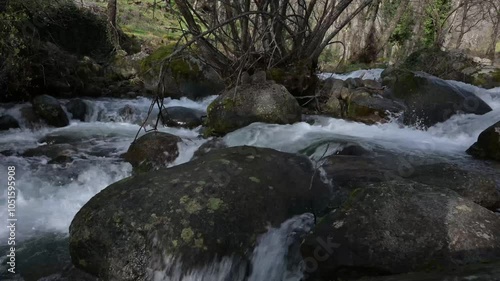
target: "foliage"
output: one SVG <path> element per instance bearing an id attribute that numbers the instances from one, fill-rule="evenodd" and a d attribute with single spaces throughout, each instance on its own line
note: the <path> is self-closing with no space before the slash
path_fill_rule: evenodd
<path id="1" fill-rule="evenodd" d="M 14 5 L 8 7 L 6 12 L 0 14 L 0 90 L 4 95 L 0 100 L 7 100 L 11 99 L 10 95 L 15 92 L 22 96 L 26 95 L 23 89 L 30 87 L 33 77 L 33 72 L 32 67 L 29 62 L 29 58 L 33 55 L 33 38 L 26 35 L 33 29 L 29 23 L 29 17 L 26 11 L 17 9 Z"/>
<path id="2" fill-rule="evenodd" d="M 406 41 L 410 39 L 412 35 L 412 29 L 415 22 L 411 9 L 407 9 L 403 16 L 399 21 L 396 27 L 389 40 L 390 43 L 395 44 L 402 45 Z M 382 5 L 382 17 L 388 21 L 394 17 L 396 13 L 398 6 L 401 5 L 401 0 L 385 0 Z"/>
<path id="3" fill-rule="evenodd" d="M 440 46 L 442 43 L 443 38 L 441 33 L 452 7 L 452 0 L 430 0 L 428 4 L 425 9 L 424 32 L 423 43 L 425 47 Z"/>

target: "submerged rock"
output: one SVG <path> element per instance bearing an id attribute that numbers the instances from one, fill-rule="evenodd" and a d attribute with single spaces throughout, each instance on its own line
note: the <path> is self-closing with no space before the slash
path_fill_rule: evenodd
<path id="1" fill-rule="evenodd" d="M 3 115 L 1 116 L 0 117 L 0 131 L 8 130 L 12 128 L 20 128 L 18 121 L 13 117 L 10 115 Z"/>
<path id="2" fill-rule="evenodd" d="M 403 102 L 407 107 L 404 113 L 404 123 L 407 125 L 417 125 L 425 127 L 429 127 L 441 122 L 448 120 L 451 116 L 461 113 L 469 113 L 481 115 L 492 110 L 486 103 L 471 92 L 457 87 L 445 81 L 421 72 L 414 72 L 402 69 L 387 68 L 382 74 L 383 84 L 388 87 L 388 95 L 394 99 Z"/>
<path id="3" fill-rule="evenodd" d="M 488 159 L 493 160 L 500 161 L 500 123 L 499 121 L 485 130 L 479 135 L 478 139 L 466 152 L 476 158 L 484 159 Z"/>
<path id="4" fill-rule="evenodd" d="M 224 257 L 238 257 L 243 261 L 249 257 L 259 235 L 265 233 L 269 226 L 277 226 L 294 215 L 310 212 L 320 215 L 329 200 L 329 187 L 321 181 L 309 159 L 298 155 L 279 152 L 271 149 L 250 147 L 232 147 L 211 152 L 193 161 L 166 169 L 139 174 L 110 185 L 90 200 L 76 215 L 70 227 L 70 252 L 74 265 L 105 280 L 149 280 L 146 270 L 164 270 L 165 261 L 161 257 L 179 259 L 184 272 L 196 266 L 201 266 Z"/>
<path id="5" fill-rule="evenodd" d="M 255 122 L 259 122 L 279 124 L 289 124 L 301 121 L 301 109 L 297 101 L 287 90 L 284 86 L 270 82 L 262 82 L 238 86 L 223 93 L 208 106 L 208 112 L 207 125 L 214 135 L 225 134 L 248 125 Z"/>
<path id="6" fill-rule="evenodd" d="M 500 219 L 498 215 L 462 197 L 449 189 L 433 187 L 416 182 L 388 181 L 368 185 L 364 188 L 354 190 L 345 204 L 322 219 L 311 235 L 307 237 L 301 248 L 303 256 L 312 270 L 314 264 L 318 270 L 309 274 L 321 276 L 327 280 L 353 274 L 360 276 L 403 273 L 412 271 L 448 269 L 488 261 L 500 260 Z"/>
<path id="7" fill-rule="evenodd" d="M 63 127 L 69 125 L 69 120 L 66 114 L 61 106 L 58 101 L 58 100 L 51 96 L 47 95 L 41 95 L 33 99 L 32 103 L 35 113 L 48 123 L 46 124 L 56 127 Z"/>
<path id="8" fill-rule="evenodd" d="M 77 152 L 76 148 L 70 144 L 49 144 L 47 145 L 42 145 L 35 148 L 28 149 L 21 155 L 24 157 L 36 157 L 45 156 L 54 159 L 63 156 L 68 157 L 73 154 Z"/>
<path id="9" fill-rule="evenodd" d="M 179 106 L 175 106 L 171 107 L 167 107 L 161 111 L 161 116 L 160 120 L 162 120 L 163 124 L 170 127 L 177 127 L 194 128 L 200 126 L 202 123 L 202 117 L 206 115 L 206 113 L 202 111 L 190 108 Z"/>
<path id="10" fill-rule="evenodd" d="M 178 142 L 182 142 L 180 138 L 172 134 L 161 132 L 152 132 L 144 135 L 139 138 L 134 142 L 133 142 L 124 156 L 125 160 L 130 163 L 134 169 L 134 172 L 144 172 L 161 168 L 174 161 L 179 156 L 178 146 Z"/>

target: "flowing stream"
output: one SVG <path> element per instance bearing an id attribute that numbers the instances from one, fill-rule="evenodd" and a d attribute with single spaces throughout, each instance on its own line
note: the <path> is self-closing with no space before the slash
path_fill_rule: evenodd
<path id="1" fill-rule="evenodd" d="M 18 189 L 16 238 L 18 242 L 18 255 L 23 257 L 25 264 L 19 264 L 19 271 L 24 267 L 53 273 L 51 266 L 55 268 L 68 262 L 67 241 L 68 228 L 74 215 L 91 197 L 110 184 L 131 175 L 131 166 L 120 158 L 135 137 L 141 123 L 146 117 L 151 101 L 145 97 L 131 100 L 107 99 L 91 99 L 85 100 L 92 110 L 84 122 L 72 120 L 69 126 L 62 128 L 44 127 L 31 129 L 27 120 L 23 119 L 21 112 L 27 104 L 14 105 L 0 104 L 0 114 L 10 114 L 20 121 L 21 128 L 0 132 L 0 173 L 6 175 L 8 166 L 16 166 L 16 185 Z M 312 157 L 324 154 L 326 142 L 329 154 L 349 143 L 354 143 L 373 151 L 386 151 L 400 155 L 411 155 L 434 161 L 444 161 L 458 164 L 468 168 L 491 169 L 495 175 L 499 168 L 492 163 L 474 160 L 464 151 L 475 142 L 480 132 L 500 120 L 500 88 L 488 90 L 453 81 L 455 85 L 472 91 L 490 105 L 494 110 L 482 116 L 470 115 L 458 115 L 425 131 L 400 125 L 395 121 L 383 124 L 371 125 L 324 117 L 308 116 L 307 121 L 291 125 L 279 125 L 256 123 L 226 135 L 224 140 L 228 146 L 247 145 L 267 147 L 287 152 L 305 152 L 313 145 Z M 161 270 L 154 273 L 155 280 L 189 281 L 242 280 L 256 281 L 263 280 L 300 280 L 300 269 L 289 264 L 285 260 L 289 246 L 290 235 L 310 226 L 306 214 L 284 222 L 280 228 L 272 229 L 260 238 L 252 258 L 252 273 L 247 277 L 229 278 L 225 269 L 231 267 L 231 260 L 226 260 L 185 276 L 165 277 Z M 27 150 L 42 145 L 42 141 L 70 144 L 72 162 L 60 165 L 48 164 L 49 157 L 24 157 L 20 155 Z M 207 141 L 198 136 L 201 128 L 189 129 L 163 128 L 159 130 L 180 136 L 183 141 L 180 145 L 180 155 L 172 166 L 189 161 L 197 148 Z M 215 97 L 210 97 L 202 101 L 165 99 L 165 106 L 181 106 L 205 110 Z M 381 69 L 355 71 L 347 75 L 333 75 L 337 78 L 362 77 L 366 79 L 379 79 Z M 0 194 L 0 221 L 7 222 L 6 188 Z M 0 249 L 5 253 L 8 231 L 7 227 L 0 227 Z M 129 114 L 118 114 L 124 106 L 130 106 Z M 36 269 L 36 262 L 44 262 L 43 268 Z M 5 263 L 1 262 L 0 272 L 5 271 Z M 165 267 L 176 266 L 174 261 Z M 47 259 L 54 259 L 53 263 L 47 263 Z M 323 73 L 322 78 L 332 76 Z"/>

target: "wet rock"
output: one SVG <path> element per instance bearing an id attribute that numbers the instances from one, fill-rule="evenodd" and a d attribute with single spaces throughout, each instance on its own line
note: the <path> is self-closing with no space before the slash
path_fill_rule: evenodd
<path id="1" fill-rule="evenodd" d="M 220 149 L 227 148 L 227 146 L 223 139 L 224 138 L 211 138 L 213 139 L 209 140 L 200 146 L 193 156 L 193 160 L 198 158 L 206 154 L 211 151 L 214 151 Z"/>
<path id="2" fill-rule="evenodd" d="M 488 159 L 493 160 L 500 161 L 500 123 L 499 121 L 485 130 L 479 135 L 478 139 L 466 152 L 476 158 L 483 159 Z"/>
<path id="3" fill-rule="evenodd" d="M 0 154 L 4 156 L 8 156 L 6 157 L 10 156 L 17 155 L 17 152 L 13 149 L 10 149 L 6 150 L 0 151 Z"/>
<path id="4" fill-rule="evenodd" d="M 327 101 L 320 105 L 320 113 L 337 118 L 341 118 L 360 122 L 368 124 L 380 123 L 387 122 L 392 117 L 400 114 L 406 109 L 402 104 L 386 98 L 377 94 L 372 93 L 363 88 L 359 88 L 351 89 L 344 87 L 338 89 L 334 89 L 329 93 L 325 93 L 329 96 L 322 96 Z"/>
<path id="5" fill-rule="evenodd" d="M 407 108 L 404 114 L 404 123 L 408 125 L 419 125 L 425 127 L 429 127 L 437 123 L 445 121 L 455 114 L 464 113 L 468 113 L 481 115 L 491 111 L 490 107 L 473 93 L 457 87 L 441 79 L 419 72 L 413 72 L 402 69 L 388 68 L 382 73 L 383 85 L 388 87 L 388 96 L 405 104 Z"/>
<path id="6" fill-rule="evenodd" d="M 33 99 L 32 103 L 34 112 L 50 125 L 56 127 L 63 127 L 69 125 L 69 120 L 66 114 L 56 98 L 46 95 L 41 95 Z"/>
<path id="7" fill-rule="evenodd" d="M 12 128 L 20 128 L 18 121 L 13 117 L 10 115 L 3 115 L 1 116 L 0 117 L 0 131 L 8 130 Z"/>
<path id="8" fill-rule="evenodd" d="M 70 157 L 68 156 L 77 152 L 74 146 L 69 144 L 47 144 L 49 145 L 44 145 L 34 148 L 28 149 L 22 153 L 22 157 L 36 157 L 45 156 L 49 158 L 54 159 L 63 156 Z"/>
<path id="9" fill-rule="evenodd" d="M 171 127 L 177 127 L 194 128 L 200 126 L 202 123 L 202 117 L 206 115 L 206 113 L 202 111 L 190 108 L 179 106 L 173 106 L 175 107 L 170 107 L 163 109 L 161 113 L 162 117 L 159 119 L 163 121 L 164 125 Z"/>
<path id="10" fill-rule="evenodd" d="M 21 108 L 21 115 L 22 117 L 25 121 L 27 127 L 31 129 L 33 129 L 40 128 L 42 124 L 41 121 L 40 117 L 37 116 L 31 106 L 26 106 Z"/>
<path id="11" fill-rule="evenodd" d="M 319 269 L 308 274 L 328 278 L 340 278 L 354 274 L 358 276 L 405 273 L 411 271 L 449 269 L 485 261 L 500 260 L 500 238 L 497 234 L 500 230 L 500 216 L 462 197 L 448 189 L 412 182 L 388 181 L 368 185 L 364 188 L 357 189 L 352 192 L 348 201 L 340 208 L 332 212 L 320 221 L 312 233 L 304 242 L 301 249 L 304 258 Z"/>
<path id="12" fill-rule="evenodd" d="M 131 122 L 135 120 L 137 118 L 134 116 L 138 115 L 138 110 L 132 106 L 130 105 L 126 105 L 118 111 L 118 114 L 121 120 L 122 121 L 126 121 Z"/>
<path id="13" fill-rule="evenodd" d="M 47 163 L 49 164 L 63 164 L 68 163 L 73 161 L 73 158 L 67 155 L 60 155 L 52 159 Z"/>
<path id="14" fill-rule="evenodd" d="M 173 162 L 179 156 L 178 146 L 178 142 L 182 142 L 180 138 L 174 135 L 162 132 L 151 132 L 142 136 L 132 143 L 124 157 L 125 161 L 130 162 L 136 173 L 154 170 L 164 167 L 168 164 Z"/>
<path id="15" fill-rule="evenodd" d="M 345 117 L 351 120 L 361 122 L 368 124 L 383 123 L 388 121 L 391 117 L 399 114 L 405 110 L 404 106 L 391 100 L 378 96 L 373 96 L 365 92 L 357 91 L 350 95 L 350 96 L 346 103 L 346 110 Z"/>
<path id="16" fill-rule="evenodd" d="M 165 260 L 152 260 L 164 257 L 181 259 L 183 272 L 198 265 L 204 265 L 216 257 L 234 256 L 243 262 L 250 255 L 259 235 L 267 231 L 268 226 L 277 226 L 294 215 L 312 212 L 319 214 L 329 200 L 329 189 L 314 172 L 312 164 L 306 157 L 279 152 L 271 149 L 250 147 L 232 147 L 211 152 L 193 161 L 166 169 L 136 175 L 109 186 L 92 198 L 76 215 L 70 227 L 70 253 L 75 266 L 105 280 L 147 280 L 146 270 L 164 270 Z"/>
<path id="17" fill-rule="evenodd" d="M 222 135 L 243 127 L 255 122 L 259 122 L 279 124 L 288 124 L 301 121 L 301 109 L 295 98 L 290 94 L 284 86 L 270 82 L 239 86 L 222 93 L 217 99 L 212 102 L 208 108 L 207 127 L 216 135 Z"/>
<path id="18" fill-rule="evenodd" d="M 359 88 L 364 87 L 364 84 L 363 79 L 359 78 L 349 78 L 345 80 L 345 86 L 350 89 L 355 89 Z"/>
<path id="19" fill-rule="evenodd" d="M 85 117 L 88 113 L 89 112 L 88 105 L 83 100 L 79 99 L 72 99 L 66 104 L 66 108 L 68 112 L 72 114 L 73 119 L 76 119 L 81 121 L 85 121 Z"/>
<path id="20" fill-rule="evenodd" d="M 461 267 L 461 268 L 452 271 L 436 272 L 421 272 L 388 276 L 358 279 L 360 281 L 435 281 L 451 280 L 462 281 L 470 280 L 483 281 L 497 281 L 500 274 L 500 262 L 495 262 L 493 263 L 484 263 Z"/>
<path id="21" fill-rule="evenodd" d="M 496 208 L 500 208 L 500 196 L 495 179 L 476 171 L 475 172 L 460 169 L 456 166 L 444 163 L 416 166 L 411 174 L 407 178 L 415 181 L 433 186 L 437 186 L 450 189 L 456 192 L 461 196 L 491 210 L 495 210 Z"/>

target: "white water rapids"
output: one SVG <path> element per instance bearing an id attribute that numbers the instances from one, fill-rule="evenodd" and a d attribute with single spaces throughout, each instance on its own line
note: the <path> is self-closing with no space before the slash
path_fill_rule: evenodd
<path id="1" fill-rule="evenodd" d="M 0 132 L 0 151 L 10 151 L 11 156 L 0 155 L 0 170 L 2 181 L 7 173 L 7 166 L 16 165 L 16 185 L 18 189 L 17 214 L 18 221 L 17 236 L 20 245 L 25 241 L 51 233 L 66 235 L 73 216 L 91 197 L 110 184 L 131 175 L 131 166 L 121 160 L 120 155 L 126 151 L 139 129 L 139 124 L 146 116 L 151 101 L 145 97 L 131 100 L 105 99 L 86 99 L 92 110 L 84 122 L 72 120 L 69 126 L 62 128 L 41 127 L 32 131 L 21 115 L 21 109 L 28 105 L 0 105 L 0 114 L 10 114 L 20 121 L 21 128 Z M 382 149 L 399 153 L 414 153 L 424 157 L 435 157 L 444 161 L 473 164 L 477 162 L 465 153 L 466 149 L 476 141 L 480 132 L 500 120 L 500 88 L 487 90 L 458 82 L 451 82 L 472 91 L 490 105 L 494 110 L 482 116 L 470 115 L 457 115 L 445 122 L 434 126 L 425 131 L 400 125 L 396 121 L 384 124 L 370 125 L 326 117 L 310 117 L 314 122 L 303 122 L 291 125 L 279 125 L 255 123 L 224 136 L 224 140 L 229 146 L 248 145 L 273 148 L 284 152 L 300 152 L 315 143 L 327 140 L 333 143 L 356 143 L 370 150 Z M 260 239 L 253 255 L 251 275 L 246 277 L 248 281 L 269 280 L 301 280 L 297 268 L 291 268 L 284 260 L 288 240 L 293 224 L 304 217 L 284 222 L 280 229 L 272 229 Z M 38 140 L 51 135 L 70 137 L 77 140 L 74 144 L 73 162 L 62 166 L 49 164 L 47 157 L 19 157 L 25 150 L 42 145 Z M 180 155 L 173 165 L 177 165 L 189 161 L 196 149 L 206 141 L 199 136 L 199 128 L 189 129 L 161 128 L 160 130 L 180 136 L 184 140 L 180 147 Z M 224 269 L 231 261 L 227 260 L 186 276 L 166 277 L 159 272 L 155 272 L 156 280 L 183 281 L 198 281 L 227 280 L 216 276 L 226 275 Z M 186 99 L 176 100 L 165 99 L 165 106 L 181 106 L 205 110 L 215 96 L 198 102 Z M 350 77 L 379 78 L 381 70 L 366 70 L 344 75 L 334 75 L 335 78 L 346 79 Z M 0 194 L 0 221 L 7 222 L 6 188 Z M 130 116 L 120 116 L 117 112 L 126 105 L 130 105 L 135 113 Z M 0 245 L 6 245 L 8 228 L 0 226 Z M 321 74 L 325 79 L 328 74 Z M 172 261 L 170 268 L 176 264 Z"/>

